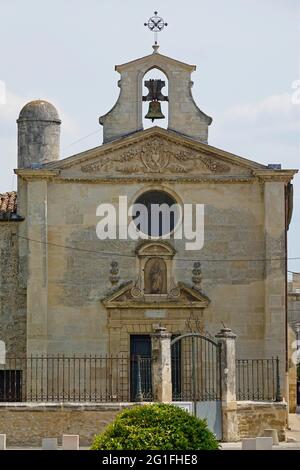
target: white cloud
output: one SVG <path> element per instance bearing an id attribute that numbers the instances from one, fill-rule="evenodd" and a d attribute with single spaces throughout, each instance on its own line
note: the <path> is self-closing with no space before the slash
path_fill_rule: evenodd
<path id="1" fill-rule="evenodd" d="M 292 103 L 292 92 L 268 96 L 259 101 L 235 106 L 229 108 L 215 118 L 210 130 L 210 143 L 255 160 L 265 163 L 280 162 L 285 166 L 290 165 L 298 167 L 299 165 L 300 123 L 300 106 Z"/>
<path id="2" fill-rule="evenodd" d="M 261 163 L 281 163 L 283 168 L 300 168 L 300 104 L 294 104 L 292 100 L 292 92 L 268 96 L 259 101 L 231 107 L 216 117 L 211 127 L 209 143 L 216 146 Z M 289 232 L 289 257 L 300 256 L 298 240 L 300 235 L 300 175 L 296 175 L 294 179 L 294 210 L 293 217 Z M 290 269 L 299 269 L 299 262 L 289 261 Z"/>
<path id="3" fill-rule="evenodd" d="M 0 118 L 1 126 L 8 124 L 10 125 L 15 123 L 23 106 L 30 101 L 31 101 L 37 98 L 30 96 L 24 97 L 16 94 L 9 90 L 6 90 L 5 97 L 5 103 L 0 105 Z M 54 104 L 57 109 L 63 124 L 65 133 L 73 135 L 78 131 L 79 127 L 71 117 L 66 113 L 55 99 L 51 99 L 51 97 L 44 97 L 42 98 Z"/>
<path id="4" fill-rule="evenodd" d="M 262 100 L 257 102 L 234 106 L 225 111 L 219 118 L 219 124 L 228 126 L 234 124 L 240 127 L 249 126 L 262 125 L 273 130 L 275 125 L 279 124 L 284 131 L 289 130 L 294 131 L 299 130 L 300 122 L 300 105 L 294 104 L 292 100 L 292 94 L 286 92 L 281 94 L 268 96 Z"/>
<path id="5" fill-rule="evenodd" d="M 6 89 L 4 102 L 0 106 L 0 115 L 1 125 L 3 125 L 3 123 L 11 123 L 11 121 L 15 121 L 23 105 L 25 104 L 26 100 L 20 96 L 17 95 Z"/>

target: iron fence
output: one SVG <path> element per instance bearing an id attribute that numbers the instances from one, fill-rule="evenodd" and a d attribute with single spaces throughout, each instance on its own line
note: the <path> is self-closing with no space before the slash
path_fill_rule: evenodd
<path id="1" fill-rule="evenodd" d="M 6 364 L 0 364 L 0 402 L 105 402 L 144 401 L 153 401 L 152 380 L 152 358 L 138 356 L 134 361 L 126 356 L 67 356 L 63 355 L 47 356 L 40 355 L 25 357 L 6 357 Z M 173 400 L 195 400 L 200 401 L 220 399 L 220 370 L 218 357 L 219 351 L 209 343 L 202 343 L 198 341 L 190 350 L 187 340 L 183 342 L 175 344 L 172 350 L 172 368 Z M 240 359 L 236 361 L 236 391 L 238 400 L 271 401 L 281 401 L 279 366 L 279 358 L 270 359 Z"/>
<path id="2" fill-rule="evenodd" d="M 152 357 L 147 357 L 137 356 L 137 379 L 136 394 L 133 398 L 133 401 L 153 401 L 152 384 Z"/>
<path id="3" fill-rule="evenodd" d="M 5 365 L 0 365 L 0 402 L 19 402 L 23 401 L 36 402 L 113 402 L 129 401 L 128 371 L 129 361 L 127 357 L 119 356 L 67 356 L 63 355 L 49 356 L 42 356 L 16 357 L 7 357 Z"/>
<path id="4" fill-rule="evenodd" d="M 264 401 L 281 401 L 279 365 L 279 359 L 278 358 L 264 359 L 240 359 L 236 361 L 236 388 L 237 400 Z"/>

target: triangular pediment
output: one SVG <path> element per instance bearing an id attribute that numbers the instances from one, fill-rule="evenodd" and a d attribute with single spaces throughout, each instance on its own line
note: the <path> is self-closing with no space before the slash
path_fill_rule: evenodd
<path id="1" fill-rule="evenodd" d="M 186 63 L 170 57 L 162 54 L 154 54 L 152 53 L 137 59 L 132 60 L 126 63 L 115 66 L 115 70 L 122 73 L 122 70 L 130 70 L 132 67 L 141 66 L 145 68 L 158 67 L 165 67 L 166 65 L 170 65 L 170 67 L 174 67 L 174 65 L 185 70 L 192 72 L 196 70 L 196 65 L 191 65 Z"/>
<path id="2" fill-rule="evenodd" d="M 210 300 L 200 291 L 184 283 L 178 283 L 175 295 L 164 295 L 160 294 L 156 295 L 143 295 L 135 296 L 135 286 L 133 282 L 130 282 L 116 290 L 104 299 L 102 301 L 106 308 L 147 308 L 151 307 L 160 308 L 206 308 L 209 304 Z"/>
<path id="3" fill-rule="evenodd" d="M 96 148 L 44 166 L 45 170 L 59 170 L 60 176 L 88 178 L 102 177 L 118 177 L 135 178 L 139 175 L 149 177 L 192 177 L 203 176 L 211 177 L 218 176 L 251 175 L 253 170 L 260 170 L 268 168 L 265 166 L 202 143 L 168 130 L 157 127 L 153 127 Z"/>

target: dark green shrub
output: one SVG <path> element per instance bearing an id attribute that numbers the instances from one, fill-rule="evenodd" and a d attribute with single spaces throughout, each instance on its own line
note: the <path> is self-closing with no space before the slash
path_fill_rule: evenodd
<path id="1" fill-rule="evenodd" d="M 91 449 L 94 450 L 204 450 L 213 450 L 218 449 L 219 445 L 214 435 L 208 428 L 205 420 L 201 420 L 191 415 L 184 410 L 174 405 L 164 404 L 151 404 L 133 407 L 124 411 L 118 415 L 113 423 L 109 425 L 103 433 L 95 437 Z"/>

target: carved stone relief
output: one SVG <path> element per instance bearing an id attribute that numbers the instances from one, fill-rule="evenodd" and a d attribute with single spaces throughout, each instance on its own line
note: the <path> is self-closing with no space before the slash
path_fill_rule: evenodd
<path id="1" fill-rule="evenodd" d="M 175 174 L 198 173 L 227 173 L 231 170 L 231 166 L 219 160 L 191 149 L 181 148 L 162 139 L 156 137 L 140 143 L 129 150 L 117 152 L 114 154 L 105 155 L 93 162 L 82 166 L 81 171 L 89 173 L 93 172 L 133 174 L 138 173 L 164 173 Z"/>

